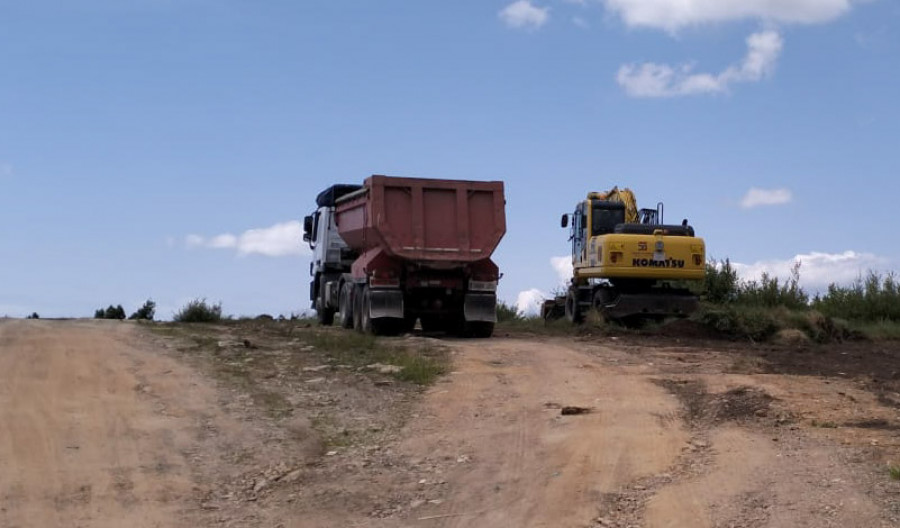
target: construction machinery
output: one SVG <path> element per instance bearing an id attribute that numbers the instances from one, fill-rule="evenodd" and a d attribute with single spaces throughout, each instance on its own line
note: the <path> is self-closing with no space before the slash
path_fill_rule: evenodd
<path id="1" fill-rule="evenodd" d="M 490 337 L 496 321 L 496 290 L 500 276 L 498 266 L 489 258 L 506 232 L 504 184 L 498 181 L 486 182 L 395 177 L 375 175 L 366 179 L 363 185 L 333 185 L 317 195 L 317 211 L 304 219 L 304 238 L 312 249 L 310 297 L 320 323 L 330 326 L 338 314 L 341 326 L 371 333 L 389 335 L 412 330 L 418 320 L 425 331 L 445 331 L 472 337 Z"/>
<path id="2" fill-rule="evenodd" d="M 629 323 L 688 315 L 698 307 L 698 298 L 686 286 L 692 281 L 703 281 L 705 274 L 705 244 L 702 238 L 697 237 L 686 219 L 679 225 L 664 224 L 662 201 L 653 209 L 638 209 L 634 194 L 627 188 L 614 187 L 611 191 L 588 193 L 586 199 L 577 204 L 573 213 L 562 215 L 561 227 L 570 229 L 573 274 L 565 295 L 544 303 L 541 314 L 546 318 L 564 316 L 575 324 L 581 322 L 589 310 L 594 309 L 605 318 Z"/>

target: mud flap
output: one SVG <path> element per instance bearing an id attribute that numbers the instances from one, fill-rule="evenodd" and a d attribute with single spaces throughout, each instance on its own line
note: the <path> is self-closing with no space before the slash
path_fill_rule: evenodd
<path id="1" fill-rule="evenodd" d="M 464 308 L 464 317 L 466 322 L 471 322 L 475 321 L 497 323 L 496 310 L 497 302 L 495 294 L 470 293 L 465 295 Z"/>
<path id="2" fill-rule="evenodd" d="M 403 293 L 398 290 L 369 290 L 370 299 L 369 308 L 369 315 L 372 319 L 388 317 L 393 318 L 404 318 L 404 308 Z"/>

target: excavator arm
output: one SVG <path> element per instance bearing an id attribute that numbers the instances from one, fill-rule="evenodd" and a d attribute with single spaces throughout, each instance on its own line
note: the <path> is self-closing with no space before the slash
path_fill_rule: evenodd
<path id="1" fill-rule="evenodd" d="M 625 204 L 625 223 L 639 223 L 639 216 L 635 194 L 628 188 L 619 189 L 617 186 L 610 190 L 605 192 L 592 192 L 588 194 L 588 199 L 594 199 L 620 203 Z"/>

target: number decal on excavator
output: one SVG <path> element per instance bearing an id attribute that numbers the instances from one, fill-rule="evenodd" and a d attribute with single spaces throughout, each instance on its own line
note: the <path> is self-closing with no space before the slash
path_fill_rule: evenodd
<path id="1" fill-rule="evenodd" d="M 648 249 L 648 245 L 646 241 L 639 241 L 638 244 L 638 250 L 641 251 L 647 251 Z"/>

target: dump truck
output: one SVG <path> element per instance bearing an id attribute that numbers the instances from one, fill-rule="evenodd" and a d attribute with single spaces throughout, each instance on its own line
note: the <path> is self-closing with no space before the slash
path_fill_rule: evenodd
<path id="1" fill-rule="evenodd" d="M 570 229 L 573 274 L 565 295 L 545 302 L 541 313 L 547 319 L 564 316 L 573 323 L 580 323 L 588 311 L 594 309 L 603 317 L 629 324 L 640 324 L 644 321 L 686 316 L 696 310 L 700 301 L 687 285 L 704 280 L 706 263 L 704 239 L 697 237 L 686 219 L 677 225 L 664 224 L 664 205 L 660 201 L 655 208 L 638 209 L 634 193 L 629 189 L 615 187 L 609 191 L 588 193 L 585 200 L 578 202 L 573 213 L 562 215 L 561 226 Z"/>
<path id="2" fill-rule="evenodd" d="M 360 185 L 346 184 L 332 185 L 317 196 L 315 213 L 304 218 L 304 239 L 312 249 L 310 299 L 321 324 L 332 325 L 336 318 L 342 327 L 382 335 L 391 335 L 411 331 L 418 321 L 425 332 L 440 331 L 472 337 L 490 337 L 496 321 L 497 289 L 500 273 L 491 256 L 506 232 L 504 185 L 501 181 L 473 181 L 396 177 L 373 174 Z"/>

